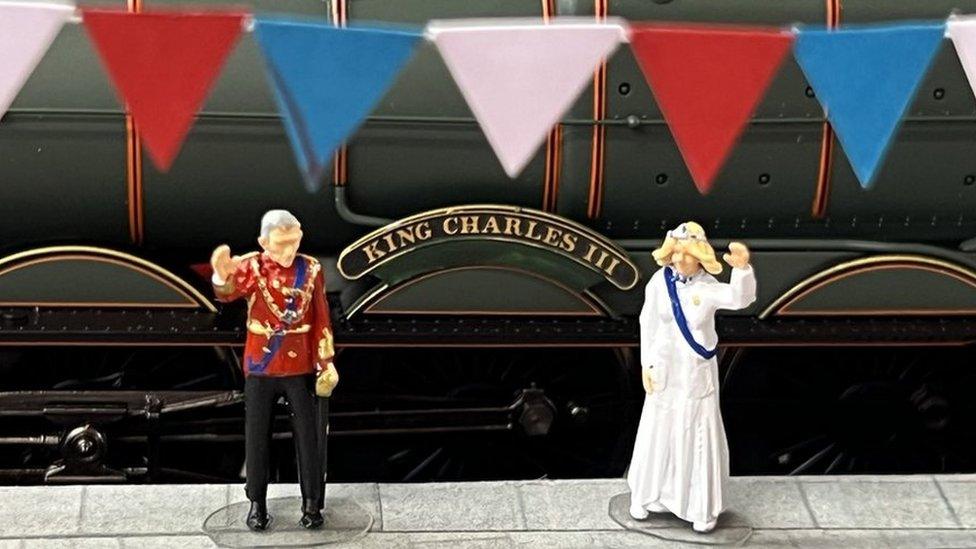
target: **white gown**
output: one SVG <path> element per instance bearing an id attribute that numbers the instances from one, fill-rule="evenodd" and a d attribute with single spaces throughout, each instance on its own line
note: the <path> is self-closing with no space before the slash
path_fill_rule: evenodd
<path id="1" fill-rule="evenodd" d="M 642 369 L 652 366 L 653 394 L 646 395 L 627 479 L 631 492 L 631 510 L 662 511 L 662 507 L 685 521 L 707 523 L 715 520 L 724 509 L 723 493 L 729 477 L 729 458 L 728 445 L 719 407 L 717 360 L 705 360 L 692 349 L 682 335 L 675 321 L 662 267 L 654 274 L 645 289 L 645 301 L 640 316 Z M 756 298 L 756 280 L 751 266 L 744 269 L 733 268 L 729 284 L 722 283 L 702 270 L 685 282 L 676 281 L 677 294 L 694 339 L 707 349 L 713 349 L 717 342 L 714 319 L 716 309 L 740 309 L 749 306 Z"/>

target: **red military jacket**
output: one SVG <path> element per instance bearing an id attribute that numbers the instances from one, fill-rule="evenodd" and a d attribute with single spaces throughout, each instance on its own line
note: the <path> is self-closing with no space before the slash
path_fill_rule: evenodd
<path id="1" fill-rule="evenodd" d="M 228 302 L 244 297 L 248 304 L 247 333 L 243 366 L 245 375 L 288 376 L 307 374 L 324 369 L 333 358 L 334 351 L 329 309 L 325 297 L 324 279 L 318 259 L 300 253 L 289 268 L 283 267 L 263 253 L 256 252 L 243 256 L 236 272 L 222 286 L 214 285 L 217 300 Z M 303 265 L 305 281 L 296 289 L 296 278 Z"/>

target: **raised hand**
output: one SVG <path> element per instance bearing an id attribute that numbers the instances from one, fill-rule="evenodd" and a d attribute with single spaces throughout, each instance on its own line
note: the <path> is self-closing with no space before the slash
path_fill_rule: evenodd
<path id="1" fill-rule="evenodd" d="M 216 248 L 212 254 L 211 261 L 211 265 L 215 273 L 223 280 L 228 280 L 234 274 L 238 267 L 240 262 L 240 258 L 236 256 L 232 257 L 229 246 L 225 245 L 221 245 Z"/>
<path id="2" fill-rule="evenodd" d="M 725 254 L 723 258 L 727 264 L 734 268 L 744 268 L 749 267 L 750 253 L 747 247 L 742 242 L 731 242 L 729 246 L 729 253 Z"/>

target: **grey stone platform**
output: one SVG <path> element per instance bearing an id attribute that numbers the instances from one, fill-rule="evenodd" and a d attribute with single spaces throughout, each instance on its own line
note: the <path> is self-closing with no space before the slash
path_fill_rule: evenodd
<path id="1" fill-rule="evenodd" d="M 682 546 L 621 529 L 607 514 L 609 498 L 628 489 L 623 479 L 589 480 L 423 484 L 361 484 L 329 485 L 329 496 L 351 498 L 368 509 L 376 519 L 370 535 L 344 547 L 464 548 L 527 547 L 654 547 Z M 730 489 L 730 506 L 756 529 L 746 547 L 900 547 L 923 548 L 976 547 L 976 475 L 877 477 L 733 477 Z M 0 487 L 0 549 L 46 547 L 173 548 L 213 547 L 200 528 L 209 512 L 244 498 L 242 485 L 92 486 Z M 297 486 L 273 486 L 268 497 L 297 495 Z"/>

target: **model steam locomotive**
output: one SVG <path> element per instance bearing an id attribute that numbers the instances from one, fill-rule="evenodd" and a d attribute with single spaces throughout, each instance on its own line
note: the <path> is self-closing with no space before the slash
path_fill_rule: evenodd
<path id="1" fill-rule="evenodd" d="M 239 478 L 243 457 L 240 355 L 242 309 L 212 300 L 205 265 L 215 243 L 247 250 L 262 212 L 284 206 L 303 220 L 305 248 L 324 264 L 343 380 L 333 401 L 331 475 L 334 479 L 415 480 L 620 475 L 627 464 L 641 391 L 636 361 L 636 317 L 651 264 L 648 253 L 666 229 L 685 219 L 697 219 L 719 247 L 731 238 L 748 242 L 761 281 L 758 302 L 748 310 L 720 318 L 722 394 L 735 474 L 976 471 L 976 408 L 966 393 L 976 380 L 976 172 L 976 102 L 947 40 L 936 60 L 872 190 L 862 191 L 801 71 L 791 60 L 782 68 L 710 195 L 699 195 L 631 54 L 624 47 L 594 74 L 593 83 L 518 179 L 507 179 L 437 54 L 424 45 L 363 129 L 336 155 L 330 184 L 313 195 L 304 191 L 249 36 L 234 55 L 171 171 L 162 174 L 143 161 L 138 129 L 119 104 L 80 27 L 67 27 L 0 124 L 0 311 L 0 483 L 222 481 Z M 817 0 L 704 2 L 700 0 L 485 1 L 265 0 L 248 2 L 254 10 L 289 11 L 330 18 L 338 24 L 364 19 L 421 24 L 429 19 L 486 16 L 618 15 L 629 19 L 832 25 L 903 18 L 944 18 L 953 7 L 976 13 L 975 1 L 888 2 Z M 280 477 L 294 476 L 291 442 L 282 416 L 274 445 Z M 170 2 L 144 0 L 129 9 L 150 9 Z"/>

